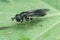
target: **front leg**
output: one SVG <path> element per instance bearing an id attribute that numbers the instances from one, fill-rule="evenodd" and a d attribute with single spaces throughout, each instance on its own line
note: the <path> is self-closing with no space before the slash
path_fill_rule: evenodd
<path id="1" fill-rule="evenodd" d="M 29 21 L 29 16 L 26 15 L 24 16 L 26 21 Z"/>
<path id="2" fill-rule="evenodd" d="M 24 20 L 19 21 L 22 23 L 23 21 Z"/>
<path id="3" fill-rule="evenodd" d="M 21 24 L 23 21 L 23 17 L 21 17 L 21 22 L 20 20 Z"/>

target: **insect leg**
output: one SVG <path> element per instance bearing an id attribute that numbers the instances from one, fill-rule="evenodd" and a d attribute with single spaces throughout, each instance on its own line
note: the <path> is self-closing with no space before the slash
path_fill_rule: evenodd
<path id="1" fill-rule="evenodd" d="M 33 20 L 33 18 L 30 18 L 30 20 Z"/>
<path id="2" fill-rule="evenodd" d="M 21 17 L 21 22 L 20 20 L 21 24 L 23 21 L 23 17 Z"/>
<path id="3" fill-rule="evenodd" d="M 25 15 L 24 18 L 25 16 L 26 21 L 29 21 L 29 16 Z"/>

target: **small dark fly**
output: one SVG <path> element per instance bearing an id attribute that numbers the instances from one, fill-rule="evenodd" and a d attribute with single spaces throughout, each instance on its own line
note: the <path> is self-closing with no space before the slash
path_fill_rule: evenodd
<path id="1" fill-rule="evenodd" d="M 14 19 L 18 22 L 21 22 L 22 24 L 23 20 L 29 21 L 29 19 L 32 20 L 34 18 L 30 18 L 28 17 L 39 16 L 40 17 L 45 16 L 47 11 L 49 11 L 49 9 L 35 9 L 37 10 L 30 11 L 26 11 L 19 13 L 21 14 L 16 14 L 14 18 L 12 18 L 12 22 Z"/>

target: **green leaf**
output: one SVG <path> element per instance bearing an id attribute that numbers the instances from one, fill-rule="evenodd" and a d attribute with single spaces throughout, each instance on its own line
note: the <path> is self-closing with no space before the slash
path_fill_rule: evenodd
<path id="1" fill-rule="evenodd" d="M 55 0 L 52 0 L 52 1 L 51 0 L 0 0 L 0 40 L 60 40 L 60 13 L 58 9 L 59 9 L 59 6 L 57 6 L 57 4 L 59 4 L 59 2 L 58 3 Z M 41 8 L 42 9 L 42 8 L 49 9 L 49 12 L 46 13 L 46 16 L 43 17 L 39 17 L 39 18 L 36 17 L 36 18 L 35 17 L 33 21 L 27 22 L 25 20 L 23 23 L 18 23 L 16 21 L 13 21 L 10 19 L 13 17 L 17 14 L 23 11 L 26 11 L 26 10 L 34 10 L 34 9 L 40 9 Z M 56 6 L 55 3 L 57 3 Z M 56 0 L 59 1 L 59 0 Z M 53 1 L 53 2 L 52 1 Z M 55 5 L 55 6 L 54 5 Z"/>

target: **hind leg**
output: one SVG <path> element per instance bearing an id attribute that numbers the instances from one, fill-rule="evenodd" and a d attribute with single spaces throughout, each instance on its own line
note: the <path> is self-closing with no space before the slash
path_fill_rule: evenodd
<path id="1" fill-rule="evenodd" d="M 33 20 L 33 18 L 30 18 L 30 20 Z"/>

